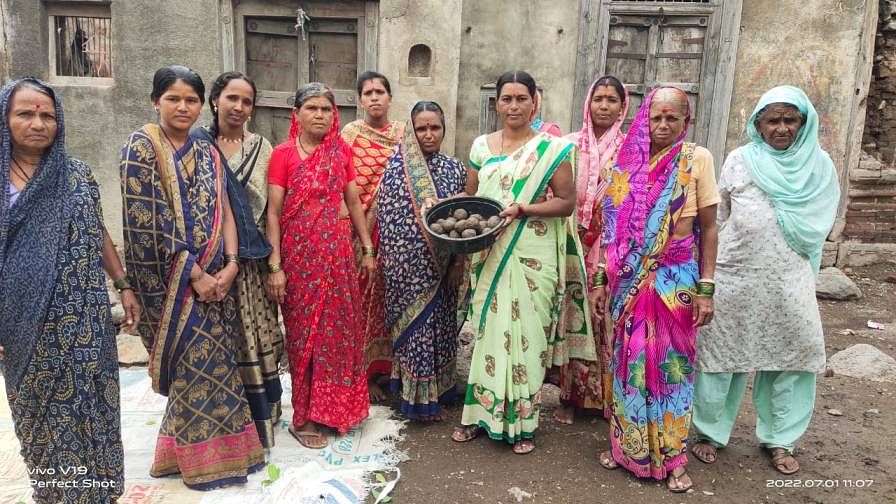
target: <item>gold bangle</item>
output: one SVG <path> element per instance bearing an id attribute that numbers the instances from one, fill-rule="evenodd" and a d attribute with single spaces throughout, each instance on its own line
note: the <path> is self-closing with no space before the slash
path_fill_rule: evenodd
<path id="1" fill-rule="evenodd" d="M 271 273 L 276 273 L 282 271 L 283 271 L 281 263 L 277 262 L 279 263 L 270 263 L 268 266 L 270 274 Z"/>
<path id="2" fill-rule="evenodd" d="M 225 264 L 228 263 L 239 263 L 239 256 L 236 254 L 225 254 L 224 257 Z"/>
<path id="3" fill-rule="evenodd" d="M 375 257 L 375 248 L 371 246 L 372 247 L 363 246 L 362 249 L 362 255 L 371 257 Z"/>

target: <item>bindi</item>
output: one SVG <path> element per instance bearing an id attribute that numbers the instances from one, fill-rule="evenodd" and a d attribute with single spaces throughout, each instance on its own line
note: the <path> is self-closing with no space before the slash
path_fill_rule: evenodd
<path id="1" fill-rule="evenodd" d="M 41 108 L 41 104 L 39 103 L 35 103 L 34 106 L 36 111 L 39 111 Z"/>

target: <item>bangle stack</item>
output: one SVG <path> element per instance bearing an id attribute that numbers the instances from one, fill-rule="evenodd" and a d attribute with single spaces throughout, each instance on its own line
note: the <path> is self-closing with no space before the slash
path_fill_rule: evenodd
<path id="1" fill-rule="evenodd" d="M 270 274 L 271 273 L 276 273 L 282 271 L 283 271 L 281 263 L 277 262 L 279 263 L 270 263 L 268 266 Z"/>
<path id="2" fill-rule="evenodd" d="M 234 263 L 239 264 L 239 256 L 236 254 L 226 254 L 225 253 L 224 258 L 225 265 L 230 263 Z"/>
<path id="3" fill-rule="evenodd" d="M 371 257 L 375 257 L 375 248 L 371 246 L 363 246 L 361 247 L 362 251 L 362 255 L 365 256 Z"/>
<path id="4" fill-rule="evenodd" d="M 128 278 L 125 276 L 120 278 L 113 281 L 113 286 L 119 293 L 124 290 L 128 289 L 133 290 L 133 288 L 129 282 Z"/>
<path id="5" fill-rule="evenodd" d="M 696 288 L 696 292 L 698 297 L 713 297 L 715 290 L 715 283 L 713 279 L 709 279 L 701 278 L 698 282 Z"/>
<path id="6" fill-rule="evenodd" d="M 604 268 L 599 268 L 592 277 L 591 287 L 594 288 L 606 286 L 608 283 L 608 278 Z"/>

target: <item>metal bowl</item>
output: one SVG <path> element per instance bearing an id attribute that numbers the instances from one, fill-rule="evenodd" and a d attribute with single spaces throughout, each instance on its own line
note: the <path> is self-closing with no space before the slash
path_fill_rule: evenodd
<path id="1" fill-rule="evenodd" d="M 498 215 L 504 208 L 502 204 L 494 199 L 475 196 L 464 196 L 446 199 L 433 206 L 425 213 L 424 222 L 426 230 L 436 247 L 448 250 L 455 254 L 467 254 L 477 252 L 487 248 L 494 243 L 496 232 L 502 228 L 500 226 L 484 234 L 469 238 L 452 238 L 448 236 L 436 234 L 432 231 L 430 226 L 439 220 L 452 216 L 455 210 L 461 208 L 472 214 L 479 214 L 486 218 Z"/>

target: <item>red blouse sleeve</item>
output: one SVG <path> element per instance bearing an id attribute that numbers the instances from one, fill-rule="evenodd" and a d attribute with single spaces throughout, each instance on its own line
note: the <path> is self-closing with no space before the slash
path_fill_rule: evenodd
<path id="1" fill-rule="evenodd" d="M 285 188 L 287 188 L 290 166 L 296 164 L 294 148 L 287 144 L 280 144 L 273 151 L 269 162 L 268 173 L 268 184 L 275 185 Z"/>
<path id="2" fill-rule="evenodd" d="M 350 147 L 344 144 L 343 150 L 346 159 L 345 172 L 345 182 L 346 186 L 349 182 L 356 180 L 357 174 L 354 164 L 353 153 Z"/>

